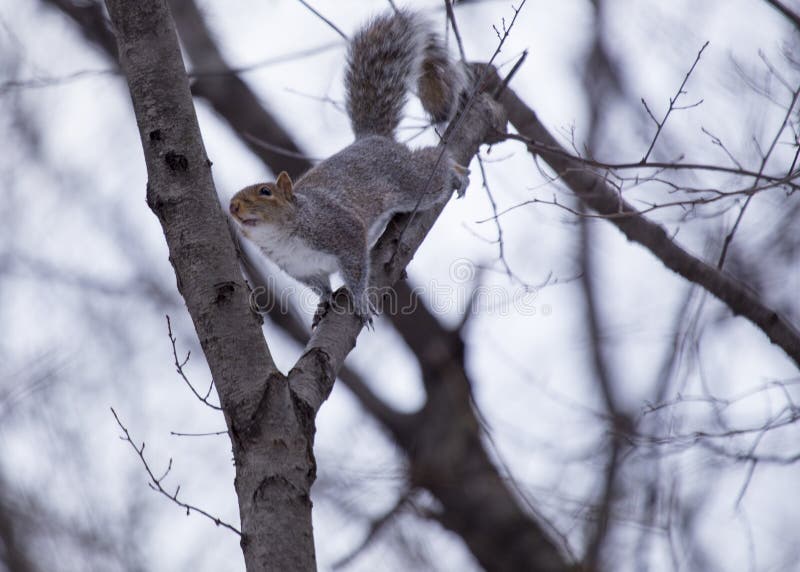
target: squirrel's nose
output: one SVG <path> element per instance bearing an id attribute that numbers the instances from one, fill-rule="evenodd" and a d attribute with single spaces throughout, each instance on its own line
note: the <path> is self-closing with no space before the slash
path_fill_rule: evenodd
<path id="1" fill-rule="evenodd" d="M 233 200 L 230 202 L 229 209 L 231 214 L 235 214 L 238 212 L 240 208 L 239 201 Z"/>

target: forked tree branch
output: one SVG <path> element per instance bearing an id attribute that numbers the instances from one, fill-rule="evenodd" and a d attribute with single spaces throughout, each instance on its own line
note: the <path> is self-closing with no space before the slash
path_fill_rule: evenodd
<path id="1" fill-rule="evenodd" d="M 200 135 L 175 30 L 165 0 L 143 0 L 137 3 L 105 0 L 116 32 L 121 66 L 128 80 L 148 170 L 148 203 L 162 224 L 180 289 L 185 300 L 213 376 L 229 428 L 236 467 L 236 486 L 242 524 L 242 544 L 247 570 L 315 570 L 316 564 L 311 521 L 310 489 L 316 474 L 313 446 L 316 412 L 329 394 L 338 371 L 360 332 L 361 320 L 352 314 L 331 313 L 323 319 L 305 352 L 287 378 L 276 369 L 260 329 L 260 319 L 250 311 L 249 292 L 239 272 L 235 250 L 225 218 L 220 209 Z M 399 277 L 440 213 L 438 209 L 417 215 L 391 227 L 372 252 L 373 285 L 390 287 Z M 449 150 L 456 162 L 467 164 L 483 141 L 503 123 L 499 108 L 482 95 L 468 104 L 449 140 Z"/>
<path id="2" fill-rule="evenodd" d="M 291 393 L 286 379 L 275 367 L 262 333 L 260 317 L 249 309 L 249 291 L 241 275 L 225 216 L 221 211 L 201 137 L 174 25 L 164 0 L 143 0 L 133 3 L 122 0 L 106 0 L 116 35 L 121 66 L 128 80 L 148 172 L 147 198 L 149 205 L 161 222 L 180 290 L 189 311 L 212 374 L 229 429 L 236 468 L 236 487 L 241 519 L 242 546 L 248 571 L 277 570 L 314 570 L 316 566 L 311 519 L 310 487 L 316 474 L 312 449 L 313 421 Z"/>
<path id="3" fill-rule="evenodd" d="M 309 341 L 303 354 L 289 375 L 291 387 L 316 412 L 332 389 L 333 382 L 346 357 L 355 345 L 355 340 L 363 325 L 360 319 L 352 313 L 330 312 L 322 320 Z M 446 205 L 442 204 L 430 210 L 400 215 L 393 218 L 385 232 L 371 252 L 370 282 L 372 288 L 378 290 L 391 288 L 403 276 L 405 269 L 443 209 Z M 468 164 L 483 142 L 496 135 L 496 130 L 503 125 L 504 119 L 496 113 L 499 109 L 488 104 L 488 95 L 482 93 L 473 101 L 468 103 L 464 113 L 452 122 L 458 126 L 452 130 L 447 143 L 448 151 L 454 160 L 461 164 Z M 340 297 L 338 305 L 346 305 L 346 300 Z M 318 381 L 325 379 L 327 383 L 321 385 Z M 337 298 L 345 295 L 341 290 Z"/>
<path id="4" fill-rule="evenodd" d="M 391 320 L 419 361 L 428 392 L 433 398 L 419 414 L 400 413 L 378 398 L 363 379 L 344 365 L 337 375 L 357 397 L 364 407 L 394 437 L 409 459 L 409 472 L 418 484 L 432 491 L 442 503 L 437 519 L 460 536 L 481 564 L 489 570 L 517 570 L 534 566 L 543 570 L 564 568 L 563 560 L 541 529 L 541 523 L 531 516 L 497 470 L 485 445 L 470 397 L 471 382 L 464 366 L 464 348 L 457 333 L 447 331 L 423 305 L 415 304 L 414 314 L 401 313 L 390 315 Z M 276 123 L 263 119 L 268 113 L 251 93 L 241 93 L 249 88 L 230 73 L 211 37 L 207 26 L 197 27 L 198 10 L 190 0 L 169 0 L 187 54 L 195 68 L 217 69 L 227 82 L 218 89 L 201 88 L 198 81 L 193 84 L 194 94 L 204 96 L 239 135 L 246 137 L 242 125 L 250 132 L 258 125 L 260 137 L 279 142 L 288 137 L 285 132 L 270 130 Z M 103 38 L 106 24 L 99 13 L 90 19 L 76 18 L 71 1 L 45 0 L 54 3 L 81 27 L 94 26 L 101 30 L 83 30 L 89 39 Z M 308 342 L 308 330 L 286 312 L 270 311 L 269 318 L 299 344 Z M 259 157 L 274 171 L 287 170 L 299 176 L 310 164 L 291 165 L 283 160 L 284 155 L 259 153 Z M 272 283 L 261 274 L 261 269 L 245 255 L 240 257 L 253 284 L 269 289 Z M 402 306 L 411 306 L 411 288 L 403 281 L 394 285 Z M 435 477 L 451 473 L 451 482 Z M 493 515 L 489 518 L 475 519 L 473 514 Z M 111 35 L 113 50 L 109 55 L 114 57 L 117 47 Z M 431 441 L 429 446 L 419 447 L 422 441 Z M 100 46 L 107 49 L 110 44 L 101 41 Z M 90 9 L 102 12 L 95 4 Z M 275 295 L 265 291 L 265 298 Z"/>

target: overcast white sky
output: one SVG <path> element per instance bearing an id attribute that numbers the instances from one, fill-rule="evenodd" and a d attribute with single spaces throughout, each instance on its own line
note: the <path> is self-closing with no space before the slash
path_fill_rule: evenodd
<path id="1" fill-rule="evenodd" d="M 121 442 L 108 406 L 114 406 L 157 468 L 174 458 L 173 485 L 181 484 L 182 497 L 238 525 L 228 437 L 176 438 L 169 431 L 200 432 L 224 429 L 222 417 L 195 401 L 175 374 L 163 314 L 170 313 L 182 351 L 193 350 L 186 372 L 201 387 L 210 379 L 187 315 L 177 296 L 161 229 L 144 202 L 146 173 L 126 87 L 117 75 L 96 74 L 48 87 L 0 91 L 0 128 L 6 134 L 0 176 L 6 199 L 0 210 L 5 230 L 0 258 L 0 416 L 0 465 L 6 478 L 72 520 L 100 525 L 142 527 L 147 570 L 242 571 L 238 538 L 154 495 L 133 452 Z M 579 547 L 585 499 L 595 493 L 603 458 L 595 453 L 605 427 L 595 414 L 601 404 L 592 377 L 578 283 L 574 218 L 556 207 L 532 204 L 501 217 L 509 265 L 526 282 L 560 281 L 538 292 L 533 316 L 494 307 L 475 313 L 465 336 L 477 403 L 491 428 L 496 450 L 533 504 Z M 611 108 L 597 156 L 615 162 L 638 161 L 652 136 L 640 97 L 661 114 L 704 41 L 711 42 L 688 87 L 687 101 L 705 103 L 671 118 L 658 150 L 663 160 L 686 154 L 700 161 L 726 163 L 726 157 L 699 129 L 705 127 L 753 165 L 752 137 L 766 141 L 783 111 L 747 87 L 736 70 L 737 64 L 761 80 L 767 75 L 759 50 L 796 85 L 798 74 L 780 56 L 791 30 L 783 18 L 758 0 L 610 0 L 604 41 L 623 72 L 626 101 Z M 344 42 L 296 0 L 200 1 L 230 66 L 242 66 L 319 46 L 332 45 L 321 53 L 248 72 L 244 77 L 311 157 L 325 157 L 352 141 L 346 116 L 323 97 L 342 101 Z M 723 570 L 793 570 L 785 555 L 796 548 L 800 519 L 796 467 L 759 466 L 741 504 L 734 504 L 746 473 L 697 446 L 668 456 L 663 467 L 680 485 L 679 494 L 702 510 L 697 535 Z M 643 410 L 689 287 L 645 250 L 630 243 L 609 223 L 596 223 L 592 248 L 600 267 L 599 294 L 612 363 L 630 410 Z M 324 570 L 359 543 L 365 532 L 363 516 L 390 508 L 402 484 L 402 459 L 344 388 L 337 386 L 319 416 L 316 447 L 319 467 L 315 521 L 320 569 Z M 551 130 L 584 145 L 589 112 L 581 77 L 593 19 L 589 1 L 528 0 L 498 62 L 511 62 L 526 48 L 530 57 L 511 84 Z M 61 15 L 33 0 L 0 0 L 0 83 L 113 68 Z M 462 300 L 470 287 L 454 270 L 454 263 L 498 269 L 494 222 L 478 223 L 492 214 L 476 166 L 466 199 L 451 202 L 409 268 L 410 280 L 426 292 L 445 291 Z M 730 398 L 776 379 L 797 378 L 797 369 L 744 319 L 730 320 L 720 304 L 707 295 L 698 315 L 703 328 L 698 349 L 705 383 L 717 397 Z M 365 373 L 377 392 L 399 408 L 413 411 L 424 399 L 415 363 L 387 323 L 379 319 L 375 332 L 363 332 L 349 363 Z M 272 176 L 204 102 L 198 102 L 198 116 L 223 202 L 243 185 Z M 533 197 L 549 201 L 564 190 L 547 182 L 519 144 L 505 143 L 487 155 L 488 178 L 500 211 Z M 485 61 L 498 45 L 492 26 L 511 18 L 511 2 L 489 0 L 456 11 L 469 58 Z M 478 569 L 457 539 L 434 525 L 408 520 L 403 530 L 446 571 Z M 732 218 L 680 223 L 680 211 L 655 213 L 695 255 L 714 258 L 709 236 Z M 755 203 L 736 240 L 761 246 L 786 196 L 777 191 Z M 347 34 L 387 4 L 381 0 L 313 2 Z M 777 393 L 761 392 L 725 412 L 738 427 L 756 426 L 785 403 Z M 800 271 L 796 264 L 763 277 L 767 300 L 787 302 L 797 318 Z M 404 569 L 388 542 L 378 542 L 347 570 Z M 265 333 L 278 366 L 287 371 L 301 351 L 267 323 Z M 707 408 L 676 407 L 672 420 L 682 433 L 704 427 Z M 3 403 L 2 395 L 35 377 L 37 366 L 53 373 L 55 381 Z M 797 429 L 763 439 L 764 451 L 796 452 Z M 484 283 L 511 299 L 521 291 L 500 272 L 487 271 Z M 686 366 L 682 391 L 689 396 L 701 392 L 700 368 Z M 667 540 L 658 537 L 654 570 L 671 570 Z M 54 542 L 42 547 L 67 571 L 74 556 Z M 443 26 L 441 1 L 401 2 L 424 10 Z M 37 152 L 32 155 L 17 126 L 30 121 Z M 617 570 L 634 570 L 632 561 L 621 553 Z M 443 323 L 456 324 L 461 316 L 455 310 L 441 316 Z M 156 283 L 172 298 L 160 299 L 146 285 Z M 708 177 L 697 184 L 726 185 L 730 180 Z M 648 187 L 630 192 L 633 199 L 647 198 Z M 39 268 L 56 268 L 47 281 Z"/>

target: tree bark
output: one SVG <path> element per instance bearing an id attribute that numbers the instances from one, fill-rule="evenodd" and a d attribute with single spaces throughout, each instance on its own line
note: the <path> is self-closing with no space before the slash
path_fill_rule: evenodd
<path id="1" fill-rule="evenodd" d="M 540 520 L 524 508 L 510 486 L 513 476 L 504 479 L 491 460 L 483 438 L 484 430 L 480 424 L 472 397 L 472 383 L 464 364 L 464 345 L 459 331 L 445 331 L 434 315 L 421 305 L 412 315 L 400 311 L 393 318 L 394 325 L 419 362 L 427 397 L 424 407 L 404 424 L 389 427 L 395 439 L 408 455 L 411 484 L 432 492 L 442 506 L 435 516 L 441 524 L 461 537 L 485 570 L 515 572 L 521 570 L 535 570 L 539 572 L 562 572 L 570 568 Z M 395 289 L 399 309 L 413 305 L 411 289 L 404 283 L 398 283 Z"/>
<path id="2" fill-rule="evenodd" d="M 148 170 L 147 202 L 162 223 L 179 289 L 186 302 L 215 383 L 228 426 L 236 467 L 235 483 L 240 509 L 243 554 L 248 571 L 277 570 L 316 570 L 309 491 L 316 475 L 312 449 L 314 425 L 307 408 L 291 394 L 286 378 L 276 369 L 261 331 L 261 319 L 249 310 L 249 292 L 241 275 L 225 217 L 221 212 L 200 134 L 174 26 L 164 0 L 142 0 L 138 2 L 106 0 L 116 34 L 121 66 L 127 77 Z"/>
<path id="3" fill-rule="evenodd" d="M 448 332 L 423 305 L 415 304 L 413 314 L 399 313 L 388 316 L 419 362 L 427 390 L 437 397 L 418 414 L 400 413 L 378 398 L 363 379 L 344 365 L 337 375 L 356 396 L 364 407 L 383 427 L 406 453 L 415 485 L 430 489 L 442 504 L 436 518 L 446 527 L 460 536 L 481 564 L 488 570 L 513 570 L 534 567 L 549 569 L 544 562 L 552 557 L 563 567 L 558 551 L 549 541 L 541 523 L 525 510 L 489 458 L 470 399 L 471 382 L 464 366 L 463 345 L 457 332 Z M 192 93 L 204 96 L 241 137 L 240 125 L 259 126 L 264 129 L 277 124 L 252 94 L 242 97 L 238 90 L 202 89 L 195 83 Z M 184 40 L 186 53 L 196 69 L 229 69 L 210 39 L 208 27 L 196 28 L 197 9 L 190 0 L 169 0 L 180 36 L 193 35 L 194 41 Z M 64 0 L 44 0 L 56 6 L 79 25 L 87 38 L 97 43 L 112 57 L 116 57 L 116 45 L 95 5 L 84 9 Z M 308 331 L 289 314 L 273 311 L 268 317 L 300 345 L 308 342 Z M 449 428 L 448 438 L 441 445 L 452 452 L 447 455 L 431 455 L 421 446 L 434 432 L 434 426 Z M 259 156 L 273 172 L 292 168 L 281 155 L 259 152 Z M 394 286 L 402 307 L 409 306 L 410 288 L 403 280 Z M 259 275 L 259 267 L 246 268 L 254 283 L 269 287 L 269 281 Z M 271 132 L 259 136 L 270 143 L 290 137 L 285 131 Z M 219 73 L 219 81 L 236 80 L 235 73 Z M 493 483 L 485 488 L 486 494 L 475 495 L 479 483 Z M 443 460 L 460 452 L 462 456 L 453 465 Z M 470 443 L 475 449 L 447 446 L 456 442 Z M 436 477 L 437 473 L 451 475 L 450 485 Z M 474 514 L 496 514 L 492 519 L 475 518 Z M 295 170 L 305 171 L 311 164 L 296 165 Z M 246 83 L 235 83 L 247 90 Z"/>
<path id="4" fill-rule="evenodd" d="M 181 41 L 194 69 L 201 71 L 192 84 L 192 94 L 206 99 L 240 137 L 243 143 L 276 174 L 282 170 L 287 171 L 294 180 L 311 167 L 310 161 L 306 159 L 289 134 L 275 117 L 264 109 L 256 96 L 238 75 L 230 72 L 194 0 L 168 0 L 175 20 Z M 271 23 L 265 21 L 264 26 L 269 27 Z M 264 142 L 268 147 L 257 142 Z"/>
<path id="5" fill-rule="evenodd" d="M 312 530 L 310 490 L 316 475 L 313 447 L 315 413 L 330 393 L 334 380 L 363 325 L 353 314 L 329 313 L 321 322 L 288 378 L 277 371 L 259 327 L 261 319 L 249 310 L 248 291 L 241 276 L 225 217 L 220 209 L 199 130 L 175 29 L 165 0 L 143 0 L 137 3 L 106 0 L 117 39 L 121 66 L 128 80 L 148 171 L 148 203 L 162 224 L 176 276 L 212 373 L 229 429 L 236 468 L 236 487 L 242 524 L 242 545 L 247 571 L 316 569 Z M 373 286 L 390 286 L 399 279 L 442 208 L 398 218 L 373 250 Z M 484 96 L 469 107 L 448 144 L 456 161 L 466 164 L 502 118 Z"/>

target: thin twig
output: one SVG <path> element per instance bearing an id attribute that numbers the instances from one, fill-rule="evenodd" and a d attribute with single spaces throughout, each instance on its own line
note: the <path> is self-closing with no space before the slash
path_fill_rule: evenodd
<path id="1" fill-rule="evenodd" d="M 740 169 L 745 169 L 742 165 L 733 155 L 721 139 L 712 133 L 706 128 L 701 126 L 701 131 L 710 137 L 712 144 L 720 147 L 734 164 Z"/>
<path id="2" fill-rule="evenodd" d="M 712 432 L 708 431 L 695 431 L 684 434 L 672 434 L 662 435 L 638 433 L 632 437 L 635 442 L 648 445 L 659 445 L 668 444 L 673 445 L 681 443 L 688 445 L 692 445 L 699 442 L 708 441 L 761 433 L 766 430 L 770 430 L 793 425 L 800 419 L 800 413 L 790 406 L 786 406 L 759 426 L 755 427 L 727 429 L 723 431 Z"/>
<path id="3" fill-rule="evenodd" d="M 508 263 L 505 256 L 503 229 L 497 216 L 498 212 L 497 205 L 492 192 L 489 186 L 486 170 L 482 159 L 478 155 L 478 162 L 482 178 L 482 185 L 490 202 L 497 231 L 498 256 L 504 268 L 507 277 L 513 280 L 515 276 Z"/>
<path id="4" fill-rule="evenodd" d="M 297 0 L 305 7 L 330 27 L 345 40 L 349 40 L 348 39 L 347 35 L 342 32 L 333 22 L 324 16 L 304 0 Z"/>
<path id="5" fill-rule="evenodd" d="M 114 75 L 120 75 L 121 71 L 114 69 L 102 69 L 98 70 L 81 70 L 66 75 L 8 81 L 0 84 L 0 96 L 15 89 L 37 89 L 64 85 L 79 80 L 91 77 L 96 77 Z"/>
<path id="6" fill-rule="evenodd" d="M 313 158 L 303 153 L 293 151 L 277 145 L 272 144 L 248 132 L 242 132 L 241 136 L 255 145 L 267 150 L 283 156 L 301 159 L 311 162 L 319 161 L 319 159 Z"/>
<path id="7" fill-rule="evenodd" d="M 750 196 L 764 191 L 779 188 L 781 181 L 754 188 L 750 187 L 732 191 L 721 191 L 713 189 L 687 189 L 686 192 L 697 193 L 711 193 L 713 196 L 704 196 L 660 203 L 646 203 L 647 207 L 640 210 L 628 210 L 621 208 L 612 213 L 595 213 L 583 212 L 559 202 L 555 198 L 551 201 L 535 198 L 523 201 L 506 208 L 493 216 L 477 220 L 475 224 L 483 224 L 522 207 L 535 204 L 549 205 L 558 207 L 582 218 L 607 219 L 622 219 L 639 217 L 654 211 L 673 208 L 693 209 L 701 205 L 709 205 L 739 195 L 745 195 Z M 557 180 L 570 172 L 568 170 L 559 174 L 553 181 Z M 660 179 L 651 179 L 652 182 L 669 183 Z M 715 217 L 721 213 L 715 213 Z"/>
<path id="8" fill-rule="evenodd" d="M 493 98 L 497 99 L 501 96 L 528 56 L 528 50 L 525 49 L 501 83 L 497 88 L 493 94 Z"/>
<path id="9" fill-rule="evenodd" d="M 782 134 L 789 122 L 793 111 L 800 96 L 800 85 L 794 90 L 791 102 L 788 107 L 782 122 L 769 147 L 762 157 L 761 164 L 756 179 L 753 184 L 754 189 L 762 178 L 762 174 Z M 717 264 L 717 268 L 722 269 L 728 251 L 737 230 L 750 203 L 755 193 L 748 196 L 739 213 L 730 231 L 724 240 L 722 249 Z"/>
<path id="10" fill-rule="evenodd" d="M 227 67 L 221 70 L 214 70 L 194 69 L 188 72 L 188 77 L 193 79 L 207 77 L 235 75 L 256 71 L 273 65 L 282 64 L 320 54 L 335 48 L 339 48 L 342 45 L 340 41 L 333 41 L 321 45 L 285 54 L 272 57 L 250 64 L 234 67 Z"/>
<path id="11" fill-rule="evenodd" d="M 657 126 L 657 130 L 653 138 L 647 151 L 641 161 L 643 163 L 647 161 L 654 147 L 663 128 L 672 112 L 676 109 L 675 105 L 681 95 L 686 93 L 684 89 L 692 73 L 699 62 L 703 52 L 710 42 L 706 41 L 700 49 L 694 62 L 685 76 L 675 95 L 669 101 L 669 107 L 663 119 L 659 122 L 649 108 L 643 98 L 641 100 L 646 110 Z M 694 107 L 698 105 L 701 101 L 688 107 Z"/>
<path id="12" fill-rule="evenodd" d="M 270 58 L 251 64 L 219 70 L 194 69 L 186 73 L 192 79 L 210 77 L 221 77 L 242 74 L 260 70 L 266 67 L 312 56 L 341 46 L 340 42 L 336 41 L 311 48 L 287 54 Z M 107 76 L 119 76 L 122 72 L 118 69 L 100 69 L 96 70 L 81 70 L 64 75 L 6 81 L 0 84 L 0 96 L 14 89 L 35 89 L 57 87 L 88 78 Z"/>
<path id="13" fill-rule="evenodd" d="M 433 177 L 442 161 L 450 138 L 459 128 L 468 111 L 481 92 L 481 88 L 489 75 L 489 70 L 493 69 L 493 63 L 501 51 L 513 28 L 519 14 L 527 0 L 521 0 L 519 7 L 511 6 L 514 13 L 510 23 L 506 26 L 505 19 L 502 20 L 503 34 L 498 30 L 496 26 L 492 26 L 500 40 L 496 48 L 480 76 L 475 83 L 469 97 L 461 110 L 460 114 L 449 124 L 442 137 L 440 143 L 441 149 L 425 185 L 420 192 L 416 205 L 408 218 L 397 239 L 398 243 L 402 241 L 404 234 L 414 220 L 424 197 L 427 193 L 431 184 Z M 396 250 L 389 261 L 390 266 L 400 250 Z"/>
<path id="14" fill-rule="evenodd" d="M 566 152 L 562 149 L 538 143 L 524 136 L 513 133 L 503 134 L 503 139 L 511 139 L 525 143 L 531 151 L 544 151 L 555 154 L 568 159 L 579 162 L 585 165 L 607 170 L 653 169 L 670 170 L 694 170 L 726 173 L 759 179 L 775 183 L 790 184 L 793 188 L 800 189 L 800 185 L 792 184 L 792 179 L 796 177 L 799 173 L 790 173 L 791 177 L 768 175 L 742 168 L 737 168 L 718 165 L 695 163 L 661 162 L 657 161 L 626 163 L 609 163 L 587 158 Z"/>
<path id="15" fill-rule="evenodd" d="M 452 5 L 452 0 L 444 0 L 445 8 L 447 13 L 447 17 L 454 34 L 462 62 L 466 62 L 467 61 L 462 39 L 458 27 Z"/>
<path id="16" fill-rule="evenodd" d="M 151 489 L 160 493 L 182 508 L 186 510 L 187 515 L 193 511 L 211 520 L 217 525 L 228 529 L 241 537 L 241 533 L 236 527 L 205 511 L 193 505 L 188 504 L 178 499 L 178 495 L 180 490 L 180 485 L 178 485 L 174 493 L 171 494 L 164 489 L 161 482 L 169 475 L 172 467 L 172 459 L 170 459 L 167 467 L 164 472 L 160 477 L 156 477 L 144 456 L 145 443 L 143 441 L 140 447 L 135 444 L 128 430 L 122 423 L 113 407 L 112 406 L 111 411 L 118 425 L 125 435 L 119 438 L 129 443 L 136 452 L 142 463 L 147 473 L 150 480 L 148 483 Z"/>
<path id="17" fill-rule="evenodd" d="M 170 435 L 174 436 L 185 437 L 195 437 L 216 436 L 229 434 L 227 430 L 223 430 L 219 431 L 200 433 L 186 433 L 180 432 L 170 431 Z"/>
<path id="18" fill-rule="evenodd" d="M 184 360 L 180 361 L 177 354 L 176 343 L 176 337 L 173 335 L 170 318 L 167 314 L 166 318 L 168 329 L 168 334 L 171 344 L 175 367 L 177 372 L 196 397 L 202 402 L 209 407 L 216 410 L 222 410 L 222 408 L 208 401 L 208 397 L 213 386 L 213 381 L 205 396 L 202 396 L 194 387 L 185 374 L 183 368 L 189 360 L 191 351 L 188 351 Z"/>
<path id="19" fill-rule="evenodd" d="M 332 569 L 336 570 L 345 567 L 361 554 L 387 525 L 402 511 L 411 500 L 411 495 L 413 491 L 405 491 L 400 496 L 392 508 L 372 522 L 366 535 L 362 542 L 353 550 L 332 564 Z"/>

